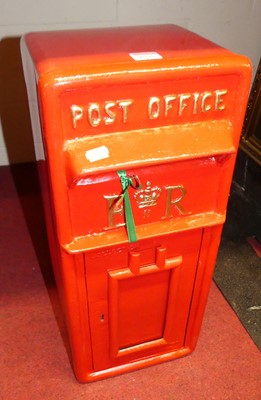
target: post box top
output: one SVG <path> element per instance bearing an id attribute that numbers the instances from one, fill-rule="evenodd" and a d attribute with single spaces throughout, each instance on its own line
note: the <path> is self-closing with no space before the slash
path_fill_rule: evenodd
<path id="1" fill-rule="evenodd" d="M 24 40 L 34 62 L 38 75 L 49 73 L 59 74 L 70 69 L 74 71 L 81 70 L 83 65 L 93 66 L 102 65 L 122 65 L 122 69 L 128 64 L 145 68 L 144 63 L 148 65 L 149 61 L 156 62 L 159 67 L 171 60 L 178 60 L 181 66 L 183 60 L 190 60 L 191 64 L 197 64 L 199 58 L 219 57 L 233 55 L 233 53 L 190 31 L 174 25 L 161 25 L 149 26 L 108 28 L 77 30 L 36 32 L 25 35 Z"/>

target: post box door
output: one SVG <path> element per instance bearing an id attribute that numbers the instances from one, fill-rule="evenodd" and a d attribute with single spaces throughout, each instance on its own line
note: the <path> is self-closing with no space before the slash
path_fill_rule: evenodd
<path id="1" fill-rule="evenodd" d="M 129 244 L 95 252 L 86 253 L 85 259 L 86 263 L 87 282 L 94 369 L 98 370 L 115 366 L 143 357 L 148 357 L 183 348 L 184 344 L 187 325 L 202 235 L 202 228 L 191 232 L 172 234 L 142 241 L 135 245 Z"/>

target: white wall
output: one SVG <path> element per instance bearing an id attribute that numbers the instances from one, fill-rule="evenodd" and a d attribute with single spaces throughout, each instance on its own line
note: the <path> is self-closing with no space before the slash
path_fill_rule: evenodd
<path id="1" fill-rule="evenodd" d="M 30 161 L 34 160 L 31 130 L 21 63 L 19 45 L 20 36 L 24 33 L 32 31 L 128 25 L 174 23 L 194 31 L 221 45 L 241 54 L 245 54 L 251 59 L 255 72 L 261 52 L 261 37 L 260 33 L 261 19 L 261 0 L 76 0 L 72 1 L 64 0 L 47 0 L 43 1 L 31 0 L 0 0 L 0 64 L 0 113 L 1 117 L 0 136 L 0 165 Z"/>

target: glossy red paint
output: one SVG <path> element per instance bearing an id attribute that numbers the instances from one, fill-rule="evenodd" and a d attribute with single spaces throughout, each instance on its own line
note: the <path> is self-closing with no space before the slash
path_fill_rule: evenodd
<path id="1" fill-rule="evenodd" d="M 194 349 L 199 334 L 223 224 L 237 149 L 249 91 L 251 70 L 248 59 L 228 51 L 184 29 L 171 25 L 74 31 L 31 33 L 22 38 L 22 53 L 46 215 L 46 220 L 53 266 L 67 321 L 76 378 L 82 382 L 92 381 L 189 354 Z M 117 172 L 125 169 L 128 176 L 138 181 L 141 187 L 129 187 L 128 191 L 138 240 L 129 243 L 125 223 L 121 183 Z"/>

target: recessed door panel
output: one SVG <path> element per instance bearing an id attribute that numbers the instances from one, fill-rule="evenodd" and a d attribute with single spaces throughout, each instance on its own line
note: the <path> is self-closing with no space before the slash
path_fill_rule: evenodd
<path id="1" fill-rule="evenodd" d="M 137 276 L 132 275 L 127 278 L 118 280 L 110 283 L 110 296 L 111 300 L 110 309 L 110 314 L 112 318 L 113 325 L 113 329 L 117 329 L 118 343 L 118 350 L 123 350 L 127 348 L 163 337 L 164 331 L 168 297 L 168 291 L 170 276 L 170 271 L 159 271 L 161 272 Z"/>

